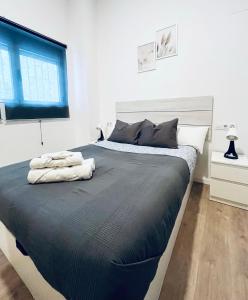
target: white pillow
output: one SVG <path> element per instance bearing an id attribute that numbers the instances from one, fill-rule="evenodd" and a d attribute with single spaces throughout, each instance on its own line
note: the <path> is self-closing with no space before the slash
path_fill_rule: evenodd
<path id="1" fill-rule="evenodd" d="M 188 145 L 193 147 L 202 154 L 206 137 L 209 127 L 205 126 L 182 126 L 178 127 L 178 133 L 177 137 L 178 141 L 178 145 Z"/>

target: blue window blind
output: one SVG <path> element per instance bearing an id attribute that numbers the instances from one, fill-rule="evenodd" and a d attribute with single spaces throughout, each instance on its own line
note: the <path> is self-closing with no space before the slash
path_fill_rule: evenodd
<path id="1" fill-rule="evenodd" d="M 12 78 L 11 70 L 10 57 L 8 49 L 9 48 L 5 45 L 0 43 L 0 99 L 3 101 L 10 101 L 14 99 L 13 85 Z"/>
<path id="2" fill-rule="evenodd" d="M 30 119 L 53 118 L 65 118 L 69 117 L 69 110 L 67 96 L 66 48 L 67 46 L 6 19 L 0 16 L 0 101 L 5 102 L 7 119 Z"/>

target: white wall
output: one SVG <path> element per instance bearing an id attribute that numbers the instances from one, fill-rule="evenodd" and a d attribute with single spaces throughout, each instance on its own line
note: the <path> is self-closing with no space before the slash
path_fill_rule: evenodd
<path id="1" fill-rule="evenodd" d="M 96 33 L 97 29 L 96 24 L 96 0 L 68 0 L 68 7 L 67 16 L 69 20 L 69 35 L 68 48 L 70 83 L 70 96 L 75 102 L 75 113 L 79 122 L 78 126 L 76 128 L 77 144 L 80 145 L 96 138 L 97 134 L 96 127 L 99 122 L 99 116 L 97 92 L 96 67 L 96 49 L 95 45 L 96 41 Z"/>
<path id="2" fill-rule="evenodd" d="M 248 99 L 248 37 L 247 33 L 248 23 L 248 0 L 190 0 L 186 1 L 174 0 L 156 0 L 152 1 L 132 0 L 119 1 L 113 0 L 99 0 L 97 9 L 98 27 L 98 74 L 101 121 L 114 120 L 114 102 L 118 101 L 178 97 L 213 95 L 215 99 L 214 118 L 214 124 L 236 123 L 240 136 L 238 143 L 239 150 L 248 153 L 247 125 Z M 140 74 L 137 73 L 137 46 L 155 40 L 155 31 L 162 28 L 176 23 L 178 24 L 179 44 L 179 56 L 164 59 L 157 62 L 157 70 Z M 225 150 L 227 145 L 223 132 L 215 131 L 213 139 L 213 149 Z"/>
<path id="3" fill-rule="evenodd" d="M 68 120 L 58 120 L 44 121 L 42 126 L 43 130 L 44 146 L 42 147 L 40 143 L 40 139 L 39 126 L 38 122 L 13 122 L 4 126 L 0 124 L 0 166 L 28 159 L 48 151 L 55 151 L 70 148 L 84 144 L 91 140 L 95 133 L 93 128 L 98 121 L 96 113 L 94 118 L 90 118 L 89 116 L 94 108 L 96 91 L 93 87 L 94 77 L 94 64 L 93 53 L 91 45 L 92 41 L 92 33 L 95 29 L 95 1 L 91 0 L 74 1 L 64 0 L 0 0 L 0 14 L 5 17 L 55 39 L 68 44 L 68 52 L 67 56 L 68 66 L 69 101 L 71 118 Z"/>
<path id="4" fill-rule="evenodd" d="M 172 97 L 213 95 L 215 99 L 214 124 L 237 123 L 240 136 L 238 146 L 240 151 L 248 153 L 248 140 L 246 136 L 246 123 L 248 92 L 247 84 L 248 80 L 248 37 L 246 31 L 248 23 L 248 0 L 204 0 L 200 1 L 196 0 L 181 1 L 177 0 L 156 0 L 152 1 L 134 0 L 117 1 L 111 0 L 0 0 L 0 14 L 6 17 L 56 39 L 68 44 L 68 65 L 69 97 L 71 116 L 70 120 L 43 122 L 44 148 L 40 143 L 38 122 L 13 123 L 6 126 L 0 125 L 0 165 L 28 159 L 43 152 L 69 148 L 85 144 L 96 136 L 95 127 L 100 118 L 102 123 L 114 119 L 114 101 L 119 100 L 133 100 Z M 178 23 L 179 37 L 179 56 L 157 61 L 157 71 L 137 74 L 137 46 L 154 40 L 156 30 L 175 23 Z M 227 143 L 222 132 L 214 132 L 213 148 L 224 150 Z"/>

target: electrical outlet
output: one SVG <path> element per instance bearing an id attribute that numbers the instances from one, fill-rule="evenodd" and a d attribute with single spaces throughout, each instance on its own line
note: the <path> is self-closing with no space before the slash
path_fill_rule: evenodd
<path id="1" fill-rule="evenodd" d="M 221 125 L 216 125 L 215 128 L 215 130 L 221 130 L 225 131 L 228 130 L 229 126 L 226 124 L 219 124 Z"/>

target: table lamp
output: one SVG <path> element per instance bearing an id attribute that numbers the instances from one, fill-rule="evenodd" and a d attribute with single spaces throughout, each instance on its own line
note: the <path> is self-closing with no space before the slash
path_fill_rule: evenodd
<path id="1" fill-rule="evenodd" d="M 99 136 L 97 141 L 103 141 L 104 139 L 104 137 L 102 127 L 100 123 L 96 128 L 99 132 Z"/>
<path id="2" fill-rule="evenodd" d="M 236 153 L 235 146 L 235 140 L 238 140 L 237 131 L 235 127 L 235 125 L 230 125 L 229 129 L 226 135 L 227 140 L 231 141 L 230 142 L 228 150 L 224 155 L 225 158 L 232 159 L 238 159 L 238 154 Z"/>

